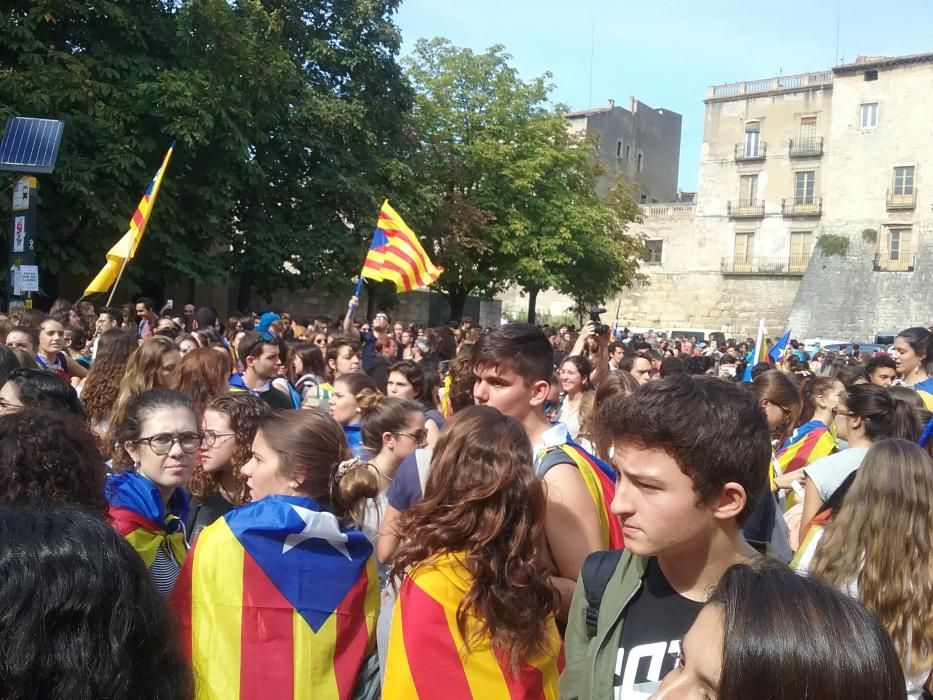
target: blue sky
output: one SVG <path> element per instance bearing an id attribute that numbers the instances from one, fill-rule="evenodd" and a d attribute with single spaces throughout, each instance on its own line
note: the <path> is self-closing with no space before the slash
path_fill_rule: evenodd
<path id="1" fill-rule="evenodd" d="M 645 0 L 641 3 L 601 0 L 403 0 L 396 19 L 403 35 L 403 54 L 407 53 L 418 38 L 444 36 L 458 45 L 481 51 L 494 44 L 504 44 L 525 79 L 550 71 L 553 75 L 553 99 L 575 109 L 604 105 L 610 97 L 625 107 L 631 94 L 653 107 L 664 107 L 684 115 L 679 176 L 681 189 L 692 190 L 696 186 L 703 120 L 703 100 L 707 85 L 829 69 L 842 57 L 848 63 L 858 55 L 900 55 L 933 51 L 933 1 L 907 0 L 889 4 L 871 0 L 840 0 L 838 57 L 836 53 L 837 0 L 741 2 L 734 0 Z"/>

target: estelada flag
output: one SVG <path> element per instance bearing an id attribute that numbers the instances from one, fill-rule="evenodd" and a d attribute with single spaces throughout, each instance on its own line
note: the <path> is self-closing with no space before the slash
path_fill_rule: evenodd
<path id="1" fill-rule="evenodd" d="M 105 496 L 109 505 L 108 512 L 113 526 L 133 547 L 140 555 L 147 568 L 151 567 L 161 547 L 179 563 L 185 560 L 187 550 L 183 525 L 188 513 L 188 498 L 183 489 L 176 488 L 166 506 L 156 486 L 146 478 L 132 471 L 126 471 L 119 474 L 109 475 L 105 485 Z"/>
<path id="2" fill-rule="evenodd" d="M 381 208 L 376 229 L 363 266 L 362 277 L 378 281 L 392 281 L 399 292 L 410 291 L 427 286 L 437 280 L 444 269 L 433 264 L 415 234 L 389 204 L 386 199 Z"/>
<path id="3" fill-rule="evenodd" d="M 476 635 L 480 622 L 468 613 L 467 628 L 470 644 L 468 651 L 457 624 L 457 611 L 471 584 L 471 578 L 459 554 L 449 553 L 414 567 L 401 584 L 392 617 L 383 690 L 383 700 L 555 700 L 558 696 L 559 673 L 563 665 L 561 640 L 552 616 L 548 616 L 546 648 L 540 657 L 523 660 L 517 675 L 512 672 L 507 655 L 492 647 L 489 633 Z"/>
<path id="4" fill-rule="evenodd" d="M 536 470 L 540 477 L 550 467 L 567 460 L 563 457 L 556 459 L 556 452 L 571 459 L 576 466 L 596 507 L 599 520 L 602 542 L 602 549 L 620 549 L 624 547 L 624 540 L 620 521 L 611 511 L 611 505 L 615 492 L 615 475 L 611 467 L 591 454 L 575 443 L 569 442 L 545 450 L 537 462 L 538 466 Z"/>
<path id="5" fill-rule="evenodd" d="M 374 630 L 379 606 L 378 579 L 372 545 L 361 531 L 343 527 L 337 517 L 325 511 L 312 498 L 285 496 L 270 496 L 234 510 L 201 531 L 195 541 L 176 584 L 170 601 L 181 623 L 183 648 L 192 664 L 196 680 L 196 695 L 199 700 L 349 700 L 364 662 L 375 646 Z"/>
<path id="6" fill-rule="evenodd" d="M 121 267 L 134 257 L 147 225 L 167 167 L 173 153 L 174 141 L 166 153 L 161 166 L 150 183 L 130 220 L 129 228 L 122 238 L 107 252 L 105 265 L 84 291 L 84 296 L 109 291 L 117 278 Z"/>
<path id="7" fill-rule="evenodd" d="M 832 454 L 836 449 L 836 442 L 832 434 L 824 423 L 818 420 L 811 420 L 796 429 L 776 454 L 776 458 L 783 474 L 801 469 L 817 460 Z"/>

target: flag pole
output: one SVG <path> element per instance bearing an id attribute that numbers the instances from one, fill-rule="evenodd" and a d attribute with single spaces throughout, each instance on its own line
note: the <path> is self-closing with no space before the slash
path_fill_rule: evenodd
<path id="1" fill-rule="evenodd" d="M 123 273 L 128 261 L 127 257 L 124 257 L 117 277 L 111 289 L 106 305 L 108 307 L 110 307 L 113 298 L 115 294 L 116 289 L 121 279 Z"/>

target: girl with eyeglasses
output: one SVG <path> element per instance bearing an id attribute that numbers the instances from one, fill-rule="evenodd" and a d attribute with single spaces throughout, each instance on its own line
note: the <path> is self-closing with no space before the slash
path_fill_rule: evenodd
<path id="1" fill-rule="evenodd" d="M 200 464 L 196 467 L 190 483 L 191 503 L 187 527 L 190 543 L 201 530 L 234 508 L 249 501 L 249 492 L 240 468 L 252 458 L 252 443 L 260 422 L 272 414 L 272 409 L 260 398 L 244 393 L 235 393 L 218 397 L 209 403 L 204 413 L 203 426 L 204 439 L 200 451 Z"/>
<path id="2" fill-rule="evenodd" d="M 848 448 L 807 465 L 803 470 L 804 499 L 799 531 L 800 542 L 804 540 L 812 521 L 838 491 L 837 501 L 844 496 L 851 482 L 850 476 L 860 468 L 870 448 L 877 442 L 886 438 L 898 438 L 914 442 L 918 439 L 921 428 L 915 409 L 908 403 L 892 396 L 886 388 L 868 384 L 860 384 L 851 387 L 841 395 L 833 413 L 834 426 L 839 439 L 847 442 Z M 824 526 L 833 515 L 827 510 L 819 523 Z"/>
<path id="3" fill-rule="evenodd" d="M 204 437 L 198 430 L 198 419 L 189 398 L 177 391 L 165 389 L 152 389 L 138 395 L 129 402 L 123 420 L 112 428 L 118 444 L 113 463 L 114 473 L 108 476 L 105 492 L 113 525 L 140 554 L 157 588 L 166 596 L 171 592 L 186 554 L 184 523 L 188 515 L 189 499 L 185 490 L 194 470 L 197 451 Z"/>

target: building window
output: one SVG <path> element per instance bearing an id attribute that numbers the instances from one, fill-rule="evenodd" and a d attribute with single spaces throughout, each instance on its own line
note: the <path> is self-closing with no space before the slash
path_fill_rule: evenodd
<path id="1" fill-rule="evenodd" d="M 914 166 L 899 166 L 894 168 L 893 194 L 897 195 L 912 195 L 914 190 Z"/>
<path id="2" fill-rule="evenodd" d="M 660 265 L 662 261 L 662 256 L 663 240 L 648 240 L 645 242 L 646 248 L 646 258 L 645 262 L 648 264 Z"/>
<path id="3" fill-rule="evenodd" d="M 636 166 L 636 170 L 639 174 L 643 169 L 643 154 L 638 152 L 636 160 L 637 165 Z"/>
<path id="4" fill-rule="evenodd" d="M 617 159 L 621 159 L 623 151 L 623 141 L 621 140 L 617 140 L 616 149 L 616 157 Z"/>
<path id="5" fill-rule="evenodd" d="M 808 264 L 812 247 L 811 243 L 812 239 L 812 232 L 791 232 L 790 247 L 789 270 L 792 272 L 804 272 Z"/>
<path id="6" fill-rule="evenodd" d="M 910 229 L 891 229 L 889 239 L 888 257 L 890 261 L 902 261 L 906 259 L 910 246 Z"/>
<path id="7" fill-rule="evenodd" d="M 631 149 L 630 145 L 625 145 L 624 152 L 624 159 L 627 164 L 630 160 L 630 149 Z"/>
<path id="8" fill-rule="evenodd" d="M 733 261 L 733 268 L 735 272 L 751 271 L 753 256 L 754 234 L 750 232 L 737 232 L 735 235 Z"/>
<path id="9" fill-rule="evenodd" d="M 746 158 L 753 158 L 757 157 L 759 153 L 760 137 L 760 121 L 746 122 L 745 135 L 745 152 L 744 154 Z"/>
<path id="10" fill-rule="evenodd" d="M 878 103 L 866 103 L 861 105 L 860 110 L 860 128 L 873 128 L 877 127 L 878 121 Z"/>
<path id="11" fill-rule="evenodd" d="M 647 199 L 648 199 L 646 194 L 641 194 L 640 197 L 640 203 L 647 203 Z"/>
<path id="12" fill-rule="evenodd" d="M 795 173 L 795 186 L 794 205 L 812 205 L 814 202 L 815 171 L 802 171 Z"/>
<path id="13" fill-rule="evenodd" d="M 806 117 L 802 117 L 800 121 L 800 140 L 802 144 L 808 144 L 814 142 L 817 136 L 817 117 L 813 116 Z"/>
<path id="14" fill-rule="evenodd" d="M 739 206 L 752 206 L 757 204 L 757 192 L 758 174 L 753 175 L 744 175 L 740 176 L 740 202 Z"/>
<path id="15" fill-rule="evenodd" d="M 884 230 L 878 244 L 875 262 L 875 270 L 897 272 L 912 271 L 914 263 L 914 254 L 911 228 L 899 227 L 897 228 L 888 228 Z"/>

